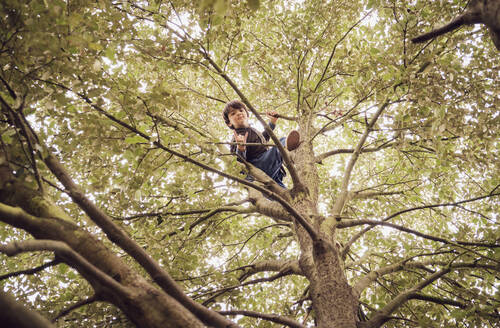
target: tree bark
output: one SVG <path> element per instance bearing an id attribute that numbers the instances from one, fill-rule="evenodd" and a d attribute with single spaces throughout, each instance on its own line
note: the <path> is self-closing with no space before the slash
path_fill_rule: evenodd
<path id="1" fill-rule="evenodd" d="M 36 312 L 29 309 L 19 303 L 10 295 L 0 290 L 0 319 L 2 323 L 1 325 L 5 327 L 32 328 L 54 328 L 54 326 L 45 318 Z"/>
<path id="2" fill-rule="evenodd" d="M 309 188 L 306 192 L 292 193 L 294 198 L 293 204 L 303 216 L 307 217 L 318 233 L 319 238 L 313 241 L 303 227 L 295 223 L 295 229 L 301 250 L 299 262 L 302 272 L 308 279 L 310 283 L 310 296 L 312 301 L 317 327 L 342 328 L 356 328 L 358 300 L 349 284 L 345 275 L 342 261 L 339 256 L 339 251 L 336 245 L 335 237 L 330 230 L 326 234 L 319 229 L 324 218 L 318 213 L 318 192 L 319 178 L 315 163 L 310 160 L 315 158 L 311 143 L 303 143 L 296 152 L 294 160 L 300 176 Z M 309 140 L 313 132 L 303 127 L 300 131 L 302 140 Z M 307 126 L 308 122 L 299 120 L 299 125 Z"/>

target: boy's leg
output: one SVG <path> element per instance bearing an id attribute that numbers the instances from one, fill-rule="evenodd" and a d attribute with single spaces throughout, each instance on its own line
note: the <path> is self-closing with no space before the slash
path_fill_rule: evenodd
<path id="1" fill-rule="evenodd" d="M 282 181 L 283 176 L 280 171 L 281 166 L 283 161 L 281 155 L 276 147 L 272 147 L 257 158 L 251 161 L 252 164 L 260 169 L 266 173 L 270 177 L 277 182 L 280 186 L 285 187 Z M 280 142 L 285 147 L 286 138 L 280 138 Z"/>

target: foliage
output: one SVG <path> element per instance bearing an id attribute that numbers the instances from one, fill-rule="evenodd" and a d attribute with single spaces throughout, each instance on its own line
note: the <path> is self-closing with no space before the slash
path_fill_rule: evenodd
<path id="1" fill-rule="evenodd" d="M 356 286 L 372 273 L 381 274 L 361 289 L 359 320 L 371 319 L 393 301 L 441 270 L 451 271 L 413 293 L 390 313 L 385 327 L 493 327 L 499 324 L 498 235 L 499 154 L 498 139 L 499 114 L 498 55 L 484 27 L 468 27 L 420 46 L 408 41 L 426 29 L 446 22 L 464 7 L 467 1 L 201 1 L 19 1 L 7 0 L 0 4 L 1 35 L 0 66 L 2 109 L 1 148 L 16 176 L 27 188 L 43 190 L 82 229 L 89 232 L 150 281 L 148 274 L 98 227 L 67 194 L 42 159 L 49 153 L 55 154 L 88 198 L 106 213 L 179 283 L 187 294 L 196 301 L 216 311 L 244 310 L 290 317 L 307 326 L 315 326 L 308 278 L 298 272 L 283 271 L 284 263 L 295 263 L 305 254 L 297 234 L 299 223 L 289 214 L 287 221 L 265 214 L 250 187 L 231 177 L 242 177 L 239 166 L 226 147 L 230 134 L 220 115 L 225 102 L 243 96 L 260 113 L 275 108 L 282 116 L 274 133 L 280 137 L 297 127 L 305 140 L 293 159 L 314 205 L 306 212 L 335 223 L 334 230 L 320 230 L 342 246 L 340 254 L 349 285 Z M 50 318 L 94 293 L 91 284 L 69 265 L 62 263 L 31 275 L 21 275 L 1 280 L 2 288 L 14 294 L 18 300 Z M 131 326 L 125 314 L 109 303 L 97 302 L 76 309 L 57 321 L 58 326 Z M 43 252 L 0 258 L 3 274 L 36 267 L 55 258 L 52 252 Z M 29 143 L 7 108 L 23 113 L 40 140 L 40 145 Z M 0 238 L 4 243 L 31 238 L 24 230 L 0 222 Z M 243 327 L 267 327 L 280 326 L 264 319 L 238 315 L 229 317 Z M 350 177 L 348 166 L 365 131 L 369 132 Z M 370 129 L 369 122 L 384 105 L 384 110 Z M 257 269 L 262 262 L 277 264 L 261 271 Z M 301 211 L 300 195 L 290 201 Z M 293 172 L 289 172 L 285 183 L 292 188 Z M 255 114 L 251 115 L 252 124 L 260 126 Z M 345 205 L 337 208 L 345 190 Z M 276 202 L 264 206 L 273 209 L 281 206 Z M 398 264 L 391 273 L 382 270 Z"/>

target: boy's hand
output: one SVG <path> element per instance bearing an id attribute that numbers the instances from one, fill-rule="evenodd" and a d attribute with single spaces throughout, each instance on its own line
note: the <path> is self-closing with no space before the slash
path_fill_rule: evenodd
<path id="1" fill-rule="evenodd" d="M 275 111 L 269 111 L 265 114 L 267 114 L 267 116 L 272 124 L 276 124 L 277 119 L 278 121 L 278 115 L 277 117 L 278 113 Z"/>
<path id="2" fill-rule="evenodd" d="M 237 131 L 234 131 L 234 135 L 236 143 L 237 142 L 246 143 L 246 142 L 248 135 L 248 131 L 244 134 L 246 135 L 240 135 L 235 132 Z M 239 151 L 243 152 L 246 150 L 246 146 L 244 145 L 237 145 Z"/>

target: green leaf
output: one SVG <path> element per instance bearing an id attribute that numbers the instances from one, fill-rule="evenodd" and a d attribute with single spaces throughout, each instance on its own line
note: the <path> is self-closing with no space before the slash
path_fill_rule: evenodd
<path id="1" fill-rule="evenodd" d="M 147 142 L 148 141 L 144 138 L 140 136 L 136 135 L 133 136 L 125 138 L 125 142 L 128 144 L 134 144 Z"/>

